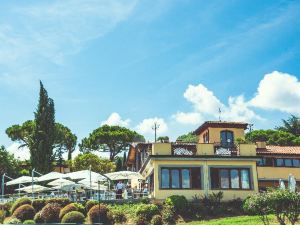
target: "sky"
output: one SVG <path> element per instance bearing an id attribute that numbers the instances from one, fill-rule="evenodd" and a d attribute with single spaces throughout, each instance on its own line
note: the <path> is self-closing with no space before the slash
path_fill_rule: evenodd
<path id="1" fill-rule="evenodd" d="M 211 0 L 83 0 L 21 1 L 0 1 L 0 144 L 6 146 L 10 152 L 21 158 L 29 157 L 26 149 L 18 149 L 19 143 L 12 142 L 5 133 L 6 128 L 33 118 L 38 103 L 39 80 L 42 81 L 50 97 L 54 99 L 56 112 L 56 121 L 68 126 L 78 137 L 79 142 L 95 129 L 104 124 L 125 126 L 142 134 L 151 142 L 154 138 L 152 127 L 154 122 L 159 123 L 158 135 L 168 136 L 174 141 L 177 136 L 192 131 L 207 120 L 218 120 L 243 121 L 254 124 L 253 129 L 262 129 L 273 128 L 281 124 L 281 120 L 292 114 L 300 116 L 300 16 L 300 1 L 252 0 Z"/>

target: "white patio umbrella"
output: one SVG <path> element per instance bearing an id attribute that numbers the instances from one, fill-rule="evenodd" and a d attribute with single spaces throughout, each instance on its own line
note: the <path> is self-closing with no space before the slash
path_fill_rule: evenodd
<path id="1" fill-rule="evenodd" d="M 7 186 L 12 185 L 23 184 L 27 183 L 31 183 L 32 181 L 32 177 L 28 176 L 22 176 L 20 177 L 15 179 L 7 182 L 6 184 Z M 34 178 L 34 181 L 37 181 L 37 178 Z"/>
<path id="2" fill-rule="evenodd" d="M 84 185 L 82 184 L 77 184 L 73 183 L 75 184 L 64 185 L 62 186 L 56 186 L 52 188 L 59 190 L 68 191 L 82 190 L 84 189 Z"/>
<path id="3" fill-rule="evenodd" d="M 105 174 L 109 179 L 114 180 L 125 180 L 140 179 L 144 180 L 145 179 L 141 174 L 137 172 L 127 171 L 117 171 L 119 172 L 114 172 Z"/>
<path id="4" fill-rule="evenodd" d="M 32 189 L 35 192 L 41 192 L 51 190 L 53 189 L 49 188 L 39 185 L 34 185 L 32 186 L 28 186 L 21 188 L 15 190 L 19 191 L 23 191 L 28 193 L 32 193 Z"/>
<path id="5" fill-rule="evenodd" d="M 108 179 L 106 178 L 100 174 L 89 170 L 81 170 L 83 171 L 78 171 L 69 173 L 67 174 L 70 179 L 74 180 L 78 180 L 87 179 L 91 181 L 98 180 L 96 181 L 100 180 L 103 181 Z"/>
<path id="6" fill-rule="evenodd" d="M 79 180 L 78 184 L 82 184 L 83 185 L 87 188 L 90 188 L 90 183 L 89 179 L 84 179 L 80 181 Z M 95 181 L 92 181 L 92 185 L 91 189 L 96 190 L 98 190 L 98 184 L 97 180 L 93 180 Z M 101 184 L 100 186 L 100 190 L 107 190 L 107 186 Z"/>
<path id="7" fill-rule="evenodd" d="M 62 186 L 66 185 L 75 184 L 75 182 L 62 178 L 58 178 L 60 179 L 57 179 L 48 183 L 47 185 L 52 186 Z"/>
<path id="8" fill-rule="evenodd" d="M 62 178 L 67 178 L 68 176 L 69 175 L 60 173 L 56 172 L 50 172 L 50 173 L 43 175 L 37 178 L 37 182 L 47 181 L 52 180 L 54 180 Z"/>

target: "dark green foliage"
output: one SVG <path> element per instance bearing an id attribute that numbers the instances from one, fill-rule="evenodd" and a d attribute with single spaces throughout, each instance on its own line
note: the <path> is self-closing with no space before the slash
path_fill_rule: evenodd
<path id="1" fill-rule="evenodd" d="M 0 210 L 0 224 L 2 224 L 6 216 L 6 211 L 2 210 Z"/>
<path id="2" fill-rule="evenodd" d="M 154 215 L 152 219 L 151 220 L 151 225 L 163 225 L 163 221 L 161 216 L 159 215 Z"/>
<path id="3" fill-rule="evenodd" d="M 223 207 L 225 212 L 231 215 L 237 215 L 235 216 L 242 215 L 243 215 L 243 201 L 241 199 L 237 198 L 238 199 L 235 199 L 222 203 L 224 205 Z"/>
<path id="4" fill-rule="evenodd" d="M 0 146 L 0 174 L 4 174 L 5 173 L 6 175 L 14 177 L 18 175 L 18 173 L 20 170 L 20 162 L 14 158 L 14 156 L 7 151 L 4 146 Z"/>
<path id="5" fill-rule="evenodd" d="M 163 208 L 162 215 L 163 222 L 166 224 L 171 225 L 175 224 L 175 219 L 176 217 L 174 207 L 169 205 L 165 204 Z"/>
<path id="6" fill-rule="evenodd" d="M 43 219 L 41 217 L 41 211 L 40 211 L 36 213 L 34 217 L 34 221 L 37 223 L 44 223 Z"/>
<path id="7" fill-rule="evenodd" d="M 23 221 L 28 220 L 30 220 L 34 218 L 35 212 L 34 208 L 30 205 L 28 204 L 24 204 L 26 205 L 22 205 L 15 210 L 12 215 L 12 217 L 14 217 L 18 219 L 23 222 Z"/>
<path id="8" fill-rule="evenodd" d="M 209 194 L 207 198 L 205 195 L 201 200 L 201 202 L 203 206 L 203 211 L 204 215 L 216 215 L 221 213 L 222 211 L 222 206 L 221 201 L 223 197 L 223 192 L 220 191 L 220 192 Z"/>
<path id="9" fill-rule="evenodd" d="M 11 211 L 10 210 L 12 206 L 14 203 L 12 202 L 5 202 L 7 203 L 0 204 L 0 210 L 4 211 L 6 215 L 7 216 L 11 214 Z"/>
<path id="10" fill-rule="evenodd" d="M 122 161 L 123 161 L 121 157 L 116 157 L 115 162 L 116 167 L 116 171 L 122 171 L 123 169 L 123 165 Z"/>
<path id="11" fill-rule="evenodd" d="M 35 221 L 33 220 L 26 220 L 22 223 L 25 224 L 35 224 Z"/>
<path id="12" fill-rule="evenodd" d="M 169 205 L 173 207 L 174 207 L 176 213 L 180 214 L 184 214 L 186 211 L 188 205 L 187 198 L 186 200 L 185 196 L 176 195 L 172 195 L 172 196 L 167 197 L 165 201 L 165 204 Z"/>
<path id="13" fill-rule="evenodd" d="M 34 199 L 36 200 L 32 201 L 32 205 L 36 212 L 40 211 L 46 204 L 46 201 L 43 199 Z"/>
<path id="14" fill-rule="evenodd" d="M 61 223 L 73 223 L 82 224 L 84 222 L 85 218 L 85 215 L 84 217 L 83 213 L 76 211 L 71 211 L 64 215 L 61 221 Z"/>
<path id="15" fill-rule="evenodd" d="M 94 206 L 98 204 L 98 201 L 94 200 L 88 200 L 85 204 L 85 209 L 87 213 L 93 206 Z"/>
<path id="16" fill-rule="evenodd" d="M 16 200 L 11 207 L 10 211 L 12 215 L 14 212 L 14 211 L 22 205 L 29 204 L 30 206 L 32 202 L 31 201 L 29 198 L 21 198 L 17 200 Z"/>
<path id="17" fill-rule="evenodd" d="M 146 217 L 142 216 L 137 216 L 135 219 L 135 225 L 149 225 L 149 223 Z"/>
<path id="18" fill-rule="evenodd" d="M 157 138 L 157 142 L 168 143 L 169 141 L 169 137 L 167 136 L 161 136 Z"/>
<path id="19" fill-rule="evenodd" d="M 86 151 L 109 151 L 110 153 L 110 161 L 114 161 L 115 157 L 124 150 L 128 147 L 129 143 L 133 142 L 133 141 L 136 136 L 136 132 L 130 130 L 124 127 L 104 125 L 96 129 L 90 134 L 88 138 L 84 138 L 79 146 L 81 151 L 85 152 Z"/>
<path id="20" fill-rule="evenodd" d="M 292 115 L 286 120 L 282 119 L 283 125 L 279 127 L 276 127 L 276 129 L 282 131 L 290 133 L 297 137 L 299 137 L 300 135 L 300 118 L 294 115 Z"/>
<path id="21" fill-rule="evenodd" d="M 125 223 L 127 220 L 125 213 L 120 210 L 116 210 L 118 211 L 114 211 L 113 216 L 114 222 L 121 223 Z"/>
<path id="22" fill-rule="evenodd" d="M 61 206 L 59 207 L 64 207 L 69 204 L 71 203 L 70 199 L 66 198 L 54 198 L 46 200 L 46 204 L 52 203 L 56 203 L 57 204 Z"/>
<path id="23" fill-rule="evenodd" d="M 61 206 L 59 204 L 55 203 L 48 203 L 41 211 L 41 219 L 46 223 L 59 223 L 59 215 L 61 208 Z"/>
<path id="24" fill-rule="evenodd" d="M 113 219 L 110 214 L 110 212 L 106 205 L 102 204 L 98 205 L 96 205 L 91 208 L 88 213 L 88 219 L 89 223 L 98 223 L 111 224 Z"/>
<path id="25" fill-rule="evenodd" d="M 147 221 L 151 221 L 151 220 L 154 215 L 158 215 L 159 214 L 159 210 L 157 206 L 158 205 L 152 204 L 142 204 L 137 208 L 136 212 L 136 216 L 138 217 L 142 217 L 146 218 Z"/>
<path id="26" fill-rule="evenodd" d="M 68 213 L 73 211 L 77 211 L 83 213 L 85 212 L 85 208 L 79 203 L 71 203 L 65 206 L 65 207 L 61 209 L 59 216 L 60 220 Z"/>
<path id="27" fill-rule="evenodd" d="M 198 143 L 198 141 L 199 137 L 192 132 L 188 132 L 190 133 L 182 135 L 178 137 L 177 137 L 176 141 L 179 142 L 187 142 Z"/>

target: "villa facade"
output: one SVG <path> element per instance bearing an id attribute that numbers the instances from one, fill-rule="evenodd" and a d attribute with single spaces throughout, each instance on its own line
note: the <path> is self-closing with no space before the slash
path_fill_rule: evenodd
<path id="1" fill-rule="evenodd" d="M 300 148 L 299 151 L 290 147 L 266 146 L 262 142 L 253 144 L 236 144 L 236 139 L 240 138 L 244 139 L 245 131 L 249 125 L 246 123 L 215 121 L 208 121 L 203 124 L 194 132 L 199 138 L 198 143 L 137 143 L 132 145 L 128 154 L 127 165 L 129 170 L 138 171 L 147 178 L 149 191 L 153 199 L 162 200 L 171 195 L 185 195 L 187 199 L 191 199 L 196 195 L 207 195 L 213 192 L 217 192 L 222 191 L 224 195 L 224 200 L 228 200 L 238 198 L 244 199 L 249 195 L 267 187 L 277 185 L 279 179 L 287 180 L 289 174 L 293 174 L 297 180 L 300 179 Z"/>

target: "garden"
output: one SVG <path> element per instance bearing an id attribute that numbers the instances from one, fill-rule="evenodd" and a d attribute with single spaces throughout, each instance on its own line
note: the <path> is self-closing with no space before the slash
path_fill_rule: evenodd
<path id="1" fill-rule="evenodd" d="M 212 194 L 207 197 L 199 196 L 194 196 L 193 200 L 189 201 L 183 196 L 174 195 L 169 197 L 163 202 L 151 202 L 147 199 L 144 199 L 139 202 L 115 203 L 106 204 L 91 200 L 81 203 L 72 202 L 68 199 L 64 198 L 56 198 L 44 200 L 40 199 L 32 200 L 28 198 L 21 198 L 13 202 L 9 202 L 0 205 L 0 223 L 7 224 L 24 224 L 47 223 L 66 223 L 89 224 L 99 223 L 108 224 L 156 225 L 187 224 L 193 225 L 200 224 L 216 225 L 221 224 L 246 224 L 244 225 L 261 224 L 268 225 L 278 224 L 282 225 L 291 224 L 297 224 L 298 219 L 300 212 L 300 194 L 286 190 L 274 189 L 266 192 L 257 194 L 250 196 L 245 200 L 236 199 L 229 201 L 222 201 L 223 196 L 222 192 Z"/>

